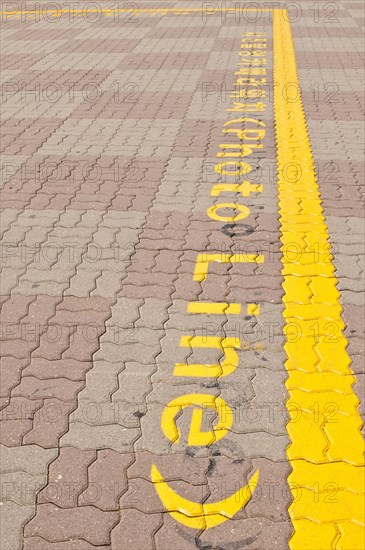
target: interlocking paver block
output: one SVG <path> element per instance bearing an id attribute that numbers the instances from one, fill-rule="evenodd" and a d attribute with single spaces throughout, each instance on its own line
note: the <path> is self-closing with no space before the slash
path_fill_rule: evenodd
<path id="1" fill-rule="evenodd" d="M 118 520 L 118 514 L 115 512 L 103 512 L 92 506 L 85 506 L 76 508 L 62 509 L 52 504 L 39 504 L 37 516 L 26 526 L 25 533 L 25 537 L 40 536 L 52 542 L 65 542 L 72 538 L 83 538 L 88 542 L 95 545 L 109 545 L 109 535 L 111 528 L 115 525 Z"/>
<path id="2" fill-rule="evenodd" d="M 65 448 L 60 451 L 60 455 L 51 465 L 49 469 L 48 480 L 48 484 L 39 495 L 38 502 L 43 503 L 51 502 L 61 508 L 74 508 L 77 504 L 78 496 L 84 491 L 87 486 L 87 468 L 96 457 L 95 453 L 84 451 L 74 448 Z"/>
<path id="3" fill-rule="evenodd" d="M 2 478 L 1 499 L 2 503 L 1 526 L 1 544 L 6 548 L 20 549 L 22 545 L 22 532 L 24 526 L 34 514 L 37 495 L 47 481 L 46 474 L 48 464 L 57 456 L 57 449 L 51 449 L 47 450 L 35 445 L 11 447 L 1 445 L 1 472 Z M 5 445 L 9 443 L 5 437 Z"/>
<path id="4" fill-rule="evenodd" d="M 111 533 L 111 548 L 117 550 L 125 545 L 128 547 L 133 547 L 133 544 L 137 548 L 150 549 L 154 549 L 154 534 L 162 524 L 162 514 L 145 514 L 134 508 L 132 508 L 121 511 L 120 520 Z M 143 529 L 139 529 L 137 533 L 134 528 L 135 525 L 143 525 Z"/>

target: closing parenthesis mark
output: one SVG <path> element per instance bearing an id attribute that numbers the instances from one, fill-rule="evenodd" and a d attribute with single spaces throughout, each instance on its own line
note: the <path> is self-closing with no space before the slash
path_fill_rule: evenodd
<path id="1" fill-rule="evenodd" d="M 235 493 L 229 497 L 215 503 L 203 504 L 185 499 L 175 492 L 167 483 L 155 465 L 152 465 L 151 472 L 151 479 L 163 505 L 172 517 L 180 523 L 188 527 L 198 529 L 207 529 L 218 525 L 230 519 L 250 500 L 258 482 L 259 476 L 259 469 L 257 469 L 250 479 L 247 485 L 243 486 Z"/>

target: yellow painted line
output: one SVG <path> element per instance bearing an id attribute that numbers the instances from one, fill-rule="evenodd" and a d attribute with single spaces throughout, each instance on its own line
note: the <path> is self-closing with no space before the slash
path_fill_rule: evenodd
<path id="1" fill-rule="evenodd" d="M 331 260 L 328 232 L 321 206 L 320 191 L 317 181 L 303 106 L 300 98 L 291 103 L 282 91 L 286 85 L 299 88 L 294 48 L 288 16 L 281 9 L 274 12 L 274 81 L 280 85 L 274 87 L 274 109 L 277 149 L 279 203 L 283 249 L 288 242 L 304 242 L 304 251 L 295 263 L 283 253 L 284 297 L 284 314 L 287 329 L 294 322 L 302 335 L 296 342 L 289 338 L 286 344 L 288 379 L 286 384 L 289 394 L 287 406 L 291 418 L 287 426 L 291 442 L 286 453 L 293 469 L 288 480 L 295 499 L 288 510 L 294 526 L 289 548 L 297 550 L 313 549 L 363 549 L 365 537 L 364 520 L 364 442 L 360 432 L 362 423 L 358 410 L 358 399 L 353 391 L 354 377 L 350 368 L 351 360 L 346 351 L 348 343 L 342 331 L 344 327 L 334 267 Z M 294 162 L 300 168 L 296 183 L 286 181 L 284 166 Z M 313 246 L 319 246 L 318 257 L 314 259 Z"/>

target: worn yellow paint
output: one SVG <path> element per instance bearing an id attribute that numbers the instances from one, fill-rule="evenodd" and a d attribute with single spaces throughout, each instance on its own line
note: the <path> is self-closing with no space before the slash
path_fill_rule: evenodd
<path id="1" fill-rule="evenodd" d="M 224 314 L 237 315 L 241 313 L 241 304 L 236 303 L 216 302 L 202 302 L 189 302 L 188 305 L 187 310 L 189 313 L 200 314 L 204 314 L 219 315 Z"/>
<path id="2" fill-rule="evenodd" d="M 254 149 L 263 149 L 263 144 L 241 144 L 243 143 L 235 144 L 231 144 L 223 143 L 218 146 L 223 150 L 217 153 L 217 157 L 224 158 L 228 157 L 233 158 L 242 158 L 248 156 L 252 154 Z"/>
<path id="3" fill-rule="evenodd" d="M 266 103 L 262 102 L 254 103 L 249 103 L 234 101 L 233 106 L 226 109 L 227 112 L 242 113 L 251 113 L 264 112 L 266 109 Z"/>
<path id="4" fill-rule="evenodd" d="M 215 165 L 214 169 L 219 175 L 235 176 L 247 174 L 252 171 L 252 167 L 247 163 L 243 161 L 224 161 Z M 236 169 L 231 169 L 225 170 L 228 165 Z M 230 129 L 235 132 L 240 130 Z"/>
<path id="5" fill-rule="evenodd" d="M 238 355 L 234 348 L 241 348 L 240 339 L 233 337 L 224 338 L 212 336 L 197 336 L 193 337 L 189 336 L 182 336 L 180 342 L 180 347 L 202 348 L 219 349 L 224 353 L 225 357 L 220 364 L 188 364 L 176 363 L 174 371 L 174 376 L 205 377 L 224 377 L 233 373 L 237 368 L 239 361 Z"/>
<path id="6" fill-rule="evenodd" d="M 197 257 L 196 264 L 193 277 L 195 281 L 201 282 L 205 280 L 207 276 L 208 272 L 209 264 L 213 262 L 224 263 L 264 263 L 264 256 L 260 254 L 248 254 L 240 253 L 242 254 L 219 253 L 200 253 Z"/>
<path id="7" fill-rule="evenodd" d="M 161 418 L 161 427 L 165 437 L 175 444 L 179 444 L 181 435 L 179 430 L 176 425 L 176 416 L 188 407 L 193 407 L 191 422 L 189 430 L 187 442 L 189 446 L 209 446 L 221 439 L 227 434 L 233 423 L 233 414 L 232 410 L 222 398 L 209 394 L 188 394 L 179 397 L 170 402 L 164 409 Z M 213 428 L 207 431 L 202 431 L 203 417 L 204 409 L 211 409 L 217 414 L 218 420 Z"/>
<path id="8" fill-rule="evenodd" d="M 211 192 L 211 196 L 219 196 L 223 192 L 240 193 L 242 197 L 249 197 L 252 192 L 258 193 L 263 191 L 263 185 L 259 184 L 253 184 L 248 181 L 244 181 L 241 183 L 227 183 L 217 184 L 212 187 Z M 220 154 L 217 155 L 220 156 Z"/>
<path id="9" fill-rule="evenodd" d="M 152 465 L 151 474 L 151 479 L 154 485 L 163 505 L 175 520 L 188 527 L 196 529 L 207 529 L 218 525 L 233 517 L 250 499 L 257 485 L 259 477 L 259 470 L 257 469 L 250 479 L 248 484 L 243 486 L 235 493 L 219 502 L 207 503 L 202 504 L 182 497 L 171 488 L 165 481 L 162 475 L 154 464 Z"/>
<path id="10" fill-rule="evenodd" d="M 229 222 L 236 222 L 243 219 L 247 218 L 250 214 L 250 210 L 247 206 L 235 203 L 218 203 L 220 204 L 213 205 L 207 209 L 207 215 L 212 219 L 216 221 Z M 235 215 L 221 215 L 216 212 L 221 209 L 228 209 L 237 210 L 240 212 Z"/>
<path id="11" fill-rule="evenodd" d="M 254 316 L 258 316 L 260 313 L 260 305 L 255 303 L 251 303 L 247 304 L 247 315 Z"/>
<path id="12" fill-rule="evenodd" d="M 274 106 L 277 148 L 279 201 L 283 250 L 282 257 L 285 295 L 283 299 L 287 339 L 286 345 L 288 378 L 286 385 L 289 393 L 287 405 L 291 419 L 286 427 L 292 442 L 286 451 L 293 470 L 288 480 L 295 498 L 288 511 L 293 523 L 293 533 L 289 548 L 301 550 L 313 548 L 313 544 L 322 550 L 339 549 L 353 550 L 363 548 L 364 533 L 364 444 L 360 431 L 362 423 L 358 410 L 358 400 L 353 390 L 354 377 L 350 368 L 351 361 L 346 351 L 348 342 L 342 332 L 344 326 L 329 242 L 311 150 L 301 97 L 291 103 L 282 92 L 286 85 L 294 85 L 299 89 L 294 47 L 287 15 L 277 9 L 274 13 L 274 81 L 281 85 L 274 87 Z M 300 253 L 293 259 L 284 247 L 293 242 L 300 246 Z M 296 178 L 289 177 L 284 168 L 295 162 Z M 289 337 L 289 326 L 297 328 L 298 338 Z M 313 253 L 314 245 L 318 245 L 319 253 L 317 257 Z"/>

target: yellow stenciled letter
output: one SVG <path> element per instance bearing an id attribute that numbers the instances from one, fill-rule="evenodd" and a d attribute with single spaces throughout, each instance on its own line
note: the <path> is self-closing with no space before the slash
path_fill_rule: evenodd
<path id="1" fill-rule="evenodd" d="M 217 221 L 232 222 L 236 222 L 243 219 L 247 218 L 250 214 L 250 210 L 247 206 L 241 205 L 237 203 L 221 203 L 216 205 L 211 206 L 207 211 L 207 215 L 212 219 Z M 221 209 L 225 209 L 238 210 L 239 212 L 238 214 L 230 216 L 228 215 L 219 215 L 216 211 Z"/>
<path id="2" fill-rule="evenodd" d="M 200 282 L 205 280 L 208 273 L 209 263 L 213 262 L 228 263 L 264 263 L 264 256 L 260 254 L 249 254 L 211 253 L 200 253 L 197 257 L 194 273 L 193 279 Z"/>
<path id="3" fill-rule="evenodd" d="M 211 348 L 220 349 L 224 352 L 225 357 L 221 364 L 191 364 L 177 363 L 174 370 L 174 376 L 205 377 L 214 377 L 230 375 L 238 367 L 238 355 L 234 348 L 240 348 L 240 340 L 236 338 L 224 338 L 212 336 L 198 336 L 194 337 L 188 336 L 183 336 L 180 341 L 180 347 L 203 348 Z"/>
<path id="4" fill-rule="evenodd" d="M 235 133 L 239 139 L 246 140 L 261 140 L 264 138 L 266 131 L 255 128 L 249 128 L 241 130 L 237 129 L 225 128 L 222 133 Z M 248 118 L 237 118 L 239 119 L 234 119 L 227 122 L 223 125 L 226 126 L 233 124 L 231 123 L 240 122 L 250 122 L 259 126 L 265 127 L 265 123 L 256 119 Z"/>
<path id="5" fill-rule="evenodd" d="M 175 420 L 177 414 L 186 407 L 193 407 L 193 410 L 188 438 L 188 446 L 208 446 L 224 437 L 232 425 L 233 419 L 233 414 L 231 409 L 223 399 L 214 396 L 210 394 L 189 394 L 177 398 L 169 403 L 165 408 L 162 414 L 161 421 L 161 427 L 165 437 L 173 443 L 179 443 L 180 439 L 180 430 L 177 428 Z M 201 431 L 204 409 L 211 409 L 217 413 L 218 417 L 218 422 L 213 429 L 205 432 Z"/>

